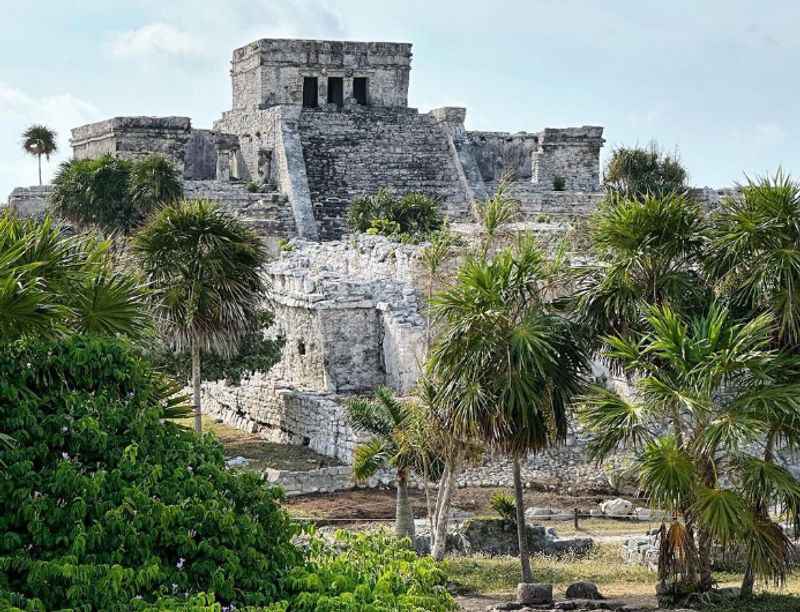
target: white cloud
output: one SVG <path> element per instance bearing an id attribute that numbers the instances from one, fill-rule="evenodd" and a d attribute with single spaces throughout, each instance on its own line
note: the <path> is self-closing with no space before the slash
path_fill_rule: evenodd
<path id="1" fill-rule="evenodd" d="M 137 29 L 115 33 L 111 37 L 111 52 L 118 57 L 129 58 L 159 56 L 176 56 L 191 57 L 203 55 L 203 48 L 193 36 L 167 23 L 159 22 L 145 25 Z"/>
<path id="2" fill-rule="evenodd" d="M 35 159 L 25 154 L 21 146 L 21 135 L 24 129 L 34 123 L 44 124 L 57 131 L 58 150 L 47 163 L 43 158 L 43 180 L 48 181 L 58 164 L 72 156 L 69 141 L 71 128 L 99 119 L 101 115 L 100 111 L 90 103 L 69 93 L 63 93 L 49 96 L 37 97 L 6 83 L 0 82 L 0 116 L 4 117 L 0 125 L 0 142 L 7 143 L 0 151 L 0 201 L 4 201 L 9 192 L 16 186 L 25 186 L 37 184 L 37 167 Z"/>

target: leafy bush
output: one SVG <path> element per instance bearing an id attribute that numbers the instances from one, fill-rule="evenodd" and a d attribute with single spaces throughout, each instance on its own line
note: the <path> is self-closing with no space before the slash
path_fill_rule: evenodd
<path id="1" fill-rule="evenodd" d="M 372 534 L 354 534 L 341 531 L 337 533 L 334 547 L 326 546 L 317 538 L 311 543 L 308 566 L 297 568 L 290 573 L 287 584 L 293 598 L 290 610 L 314 612 L 360 612 L 366 610 L 377 612 L 425 611 L 442 612 L 459 609 L 445 589 L 446 577 L 440 566 L 429 557 L 419 558 L 407 544 L 384 533 Z"/>
<path id="2" fill-rule="evenodd" d="M 502 492 L 497 492 L 490 497 L 490 505 L 503 519 L 514 522 L 516 521 L 516 507 L 514 498 L 510 495 Z"/>
<path id="3" fill-rule="evenodd" d="M 632 147 L 621 147 L 614 150 L 606 166 L 604 182 L 608 190 L 626 197 L 639 198 L 649 195 L 654 196 L 663 196 L 671 193 L 685 191 L 687 174 L 678 157 L 661 152 L 654 142 L 648 148 Z"/>
<path id="4" fill-rule="evenodd" d="M 148 213 L 160 203 L 179 199 L 182 195 L 181 180 L 173 164 L 161 156 L 155 155 L 132 162 L 107 155 L 96 159 L 71 160 L 63 163 L 53 181 L 54 190 L 49 198 L 57 213 L 76 224 L 86 226 L 97 226 L 107 231 L 117 230 L 127 233 L 143 222 Z"/>
<path id="5" fill-rule="evenodd" d="M 422 238 L 441 227 L 442 221 L 437 201 L 421 193 L 407 193 L 398 199 L 389 189 L 380 189 L 376 194 L 355 199 L 348 210 L 347 221 L 349 227 L 354 231 L 382 235 L 408 241 Z"/>
<path id="6" fill-rule="evenodd" d="M 21 341 L 0 348 L 0 429 L 16 439 L 14 448 L 0 447 L 0 459 L 6 466 L 0 487 L 0 605 L 48 609 L 74 608 L 112 610 L 128 609 L 169 596 L 213 592 L 217 602 L 264 606 L 281 599 L 281 580 L 302 558 L 289 541 L 300 530 L 278 506 L 279 490 L 265 486 L 255 474 L 235 474 L 225 469 L 222 448 L 211 436 L 200 437 L 162 420 L 170 390 L 137 354 L 117 340 L 76 336 L 59 342 Z"/>

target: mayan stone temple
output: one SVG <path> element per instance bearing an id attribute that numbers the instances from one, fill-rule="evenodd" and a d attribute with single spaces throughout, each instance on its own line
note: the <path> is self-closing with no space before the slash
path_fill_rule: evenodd
<path id="1" fill-rule="evenodd" d="M 269 372 L 257 374 L 236 387 L 213 381 L 204 384 L 205 409 L 226 422 L 259 434 L 271 441 L 302 445 L 350 464 L 356 440 L 344 416 L 342 397 L 386 385 L 403 394 L 415 386 L 425 348 L 424 278 L 419 259 L 421 247 L 402 245 L 377 236 L 344 237 L 346 209 L 354 198 L 386 187 L 399 194 L 415 190 L 437 198 L 453 227 L 469 236 L 472 204 L 492 194 L 504 174 L 514 177 L 509 191 L 519 204 L 521 221 L 532 222 L 542 216 L 570 218 L 590 212 L 601 198 L 599 154 L 604 142 L 602 126 L 544 128 L 534 132 L 490 132 L 465 130 L 466 108 L 443 107 L 424 112 L 407 106 L 413 47 L 407 43 L 263 39 L 234 50 L 231 63 L 232 105 L 210 129 L 195 129 L 189 117 L 117 117 L 72 129 L 73 156 L 82 160 L 106 154 L 131 159 L 157 152 L 171 159 L 183 174 L 185 196 L 211 198 L 254 225 L 277 257 L 266 272 L 271 278 L 276 323 L 270 331 L 285 338 L 282 360 Z M 572 435 L 567 446 L 530 460 L 526 474 L 533 478 L 542 470 L 563 480 L 603 477 L 584 461 L 580 438 Z M 291 493 L 340 487 L 352 483 L 349 468 L 331 468 L 317 477 L 274 475 Z M 44 205 L 49 187 L 16 189 L 8 204 L 33 212 Z M 466 482 L 507 484 L 511 471 L 499 464 L 463 476 Z M 291 251 L 277 247 L 285 240 L 293 240 Z M 256 193 L 246 186 L 258 184 Z"/>

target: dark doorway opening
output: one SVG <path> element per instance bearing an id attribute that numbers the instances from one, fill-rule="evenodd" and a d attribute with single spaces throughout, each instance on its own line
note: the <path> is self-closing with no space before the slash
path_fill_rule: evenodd
<path id="1" fill-rule="evenodd" d="M 316 108 L 318 105 L 318 81 L 317 77 L 304 77 L 303 84 L 303 107 L 308 108 Z"/>
<path id="2" fill-rule="evenodd" d="M 353 81 L 353 96 L 359 105 L 367 105 L 368 95 L 368 79 L 365 77 L 355 77 Z"/>
<path id="3" fill-rule="evenodd" d="M 328 77 L 328 87 L 327 96 L 328 103 L 332 103 L 341 108 L 343 105 L 343 77 Z"/>

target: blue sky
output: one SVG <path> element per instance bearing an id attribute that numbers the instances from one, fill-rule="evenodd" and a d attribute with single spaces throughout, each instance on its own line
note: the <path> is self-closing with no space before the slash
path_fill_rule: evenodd
<path id="1" fill-rule="evenodd" d="M 0 1 L 4 24 L 0 47 L 0 201 L 14 186 L 36 183 L 35 161 L 22 155 L 19 133 L 31 122 L 45 122 L 58 130 L 62 152 L 48 164 L 48 175 L 68 153 L 69 127 L 117 115 L 187 115 L 196 127 L 208 127 L 230 104 L 229 63 L 232 49 L 261 37 L 289 37 L 405 41 L 415 44 L 409 103 L 423 111 L 442 105 L 466 105 L 468 129 L 536 132 L 543 127 L 594 124 L 606 126 L 606 153 L 615 145 L 645 144 L 654 139 L 665 149 L 679 152 L 694 185 L 724 186 L 743 179 L 743 173 L 760 174 L 782 166 L 800 176 L 800 87 L 796 72 L 800 62 L 800 3 L 780 0 L 743 1 L 555 0 L 406 0 L 399 2 L 352 0 L 89 0 Z"/>

